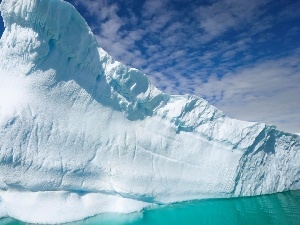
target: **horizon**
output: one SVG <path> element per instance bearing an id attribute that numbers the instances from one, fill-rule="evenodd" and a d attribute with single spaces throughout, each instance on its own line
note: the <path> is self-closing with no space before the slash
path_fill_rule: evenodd
<path id="1" fill-rule="evenodd" d="M 220 1 L 171 1 L 167 0 L 159 1 L 111 1 L 107 0 L 95 1 L 69 0 L 83 16 L 93 31 L 100 46 L 117 60 L 129 66 L 134 67 L 145 73 L 154 85 L 163 91 L 172 94 L 190 94 L 200 96 L 221 110 L 229 117 L 244 120 L 262 122 L 273 125 L 284 131 L 295 133 L 300 133 L 300 66 L 300 43 L 299 39 L 300 29 L 300 16 L 296 9 L 300 9 L 300 3 L 296 1 L 257 1 L 245 2 L 228 0 Z M 2 17 L 1 16 L 0 31 L 1 36 L 3 31 Z"/>

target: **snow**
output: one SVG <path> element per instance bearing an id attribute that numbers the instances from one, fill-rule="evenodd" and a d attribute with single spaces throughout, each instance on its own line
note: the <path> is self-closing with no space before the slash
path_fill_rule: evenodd
<path id="1" fill-rule="evenodd" d="M 169 95 L 160 91 L 139 70 L 127 67 L 116 61 L 98 46 L 92 33 L 84 20 L 71 5 L 60 0 L 2 0 L 1 11 L 6 28 L 0 42 L 0 80 L 0 216 L 9 216 L 31 223 L 58 223 L 72 221 L 105 212 L 129 213 L 156 204 L 165 204 L 194 199 L 258 195 L 300 188 L 300 136 L 279 131 L 275 127 L 260 123 L 240 121 L 226 117 L 222 112 L 201 98 L 189 95 Z"/>

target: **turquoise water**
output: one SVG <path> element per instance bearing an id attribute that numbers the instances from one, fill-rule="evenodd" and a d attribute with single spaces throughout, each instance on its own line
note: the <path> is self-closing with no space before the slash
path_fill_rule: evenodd
<path id="1" fill-rule="evenodd" d="M 214 199 L 197 201 L 193 201 L 148 209 L 141 212 L 124 215 L 116 214 L 108 214 L 94 217 L 78 222 L 69 223 L 66 225 L 153 225 L 196 225 L 205 224 L 210 225 L 221 224 L 236 225 L 234 224 L 245 225 L 300 225 L 300 190 L 261 196 L 241 198 L 221 199 Z M 22 225 L 27 224 L 10 218 L 0 220 L 0 224 L 11 225 Z"/>

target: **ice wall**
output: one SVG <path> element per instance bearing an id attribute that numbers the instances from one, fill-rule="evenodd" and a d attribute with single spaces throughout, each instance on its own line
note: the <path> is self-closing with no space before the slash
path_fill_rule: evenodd
<path id="1" fill-rule="evenodd" d="M 133 212 L 149 205 L 164 204 L 193 199 L 257 195 L 300 188 L 300 137 L 294 134 L 285 133 L 265 124 L 241 121 L 228 118 L 220 111 L 201 98 L 189 95 L 179 96 L 169 95 L 160 91 L 138 70 L 127 67 L 116 61 L 99 47 L 85 21 L 71 5 L 60 0 L 3 0 L 0 7 L 6 29 L 0 41 L 0 149 L 0 216 L 11 216 L 27 222 L 52 223 L 72 221 L 103 212 Z"/>

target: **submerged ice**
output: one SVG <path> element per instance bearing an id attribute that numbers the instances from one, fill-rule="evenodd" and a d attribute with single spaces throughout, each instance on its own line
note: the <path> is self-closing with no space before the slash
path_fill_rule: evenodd
<path id="1" fill-rule="evenodd" d="M 279 131 L 275 127 L 260 123 L 241 121 L 229 118 L 202 98 L 189 95 L 169 95 L 160 91 L 138 70 L 127 67 L 116 61 L 98 46 L 92 33 L 84 20 L 71 5 L 60 0 L 3 0 L 1 4 L 1 13 L 4 19 L 5 29 L 0 42 L 0 188 L 0 217 L 9 216 L 28 222 L 41 223 L 56 223 L 76 220 L 104 212 L 133 212 L 148 206 L 195 199 L 258 195 L 300 188 L 300 136 Z"/>

